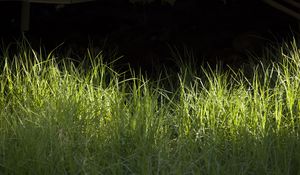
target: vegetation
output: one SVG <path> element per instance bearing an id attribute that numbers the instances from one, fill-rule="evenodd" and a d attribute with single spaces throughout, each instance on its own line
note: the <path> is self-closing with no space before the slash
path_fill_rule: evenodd
<path id="1" fill-rule="evenodd" d="M 300 118 L 300 52 L 295 41 L 277 50 L 278 54 L 271 52 L 266 53 L 266 57 L 277 58 L 268 65 L 263 63 L 253 66 L 253 71 L 223 71 L 219 68 L 198 68 L 192 64 L 183 64 L 175 81 L 167 76 L 156 81 L 151 81 L 132 71 L 130 78 L 113 70 L 113 65 L 104 63 L 101 53 L 93 56 L 88 50 L 86 59 L 89 63 L 76 65 L 67 59 L 59 60 L 53 52 L 47 55 L 33 50 L 26 44 L 19 43 L 19 48 L 11 55 L 9 49 L 3 49 L 0 78 L 0 174 L 300 174 Z"/>

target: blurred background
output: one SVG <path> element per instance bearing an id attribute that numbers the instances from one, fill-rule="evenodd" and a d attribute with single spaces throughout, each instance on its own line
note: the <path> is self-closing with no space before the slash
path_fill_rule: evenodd
<path id="1" fill-rule="evenodd" d="M 195 0 L 121 0 L 99 0 L 82 3 L 64 4 L 30 3 L 30 20 L 29 29 L 23 33 L 35 48 L 41 44 L 50 50 L 63 43 L 61 50 L 69 54 L 80 55 L 86 52 L 86 48 L 92 45 L 96 52 L 102 50 L 107 53 L 115 51 L 120 55 L 124 56 L 123 61 L 128 62 L 134 66 L 149 69 L 161 64 L 171 64 L 170 59 L 170 48 L 176 48 L 180 49 L 187 48 L 192 51 L 200 59 L 214 63 L 220 60 L 227 64 L 240 64 L 249 51 L 259 55 L 263 47 L 273 42 L 279 42 L 293 35 L 299 35 L 299 21 L 283 12 L 274 8 L 260 0 L 209 0 L 205 1 Z M 0 1 L 0 36 L 3 43 L 10 43 L 22 37 L 21 24 L 22 3 L 18 1 Z"/>

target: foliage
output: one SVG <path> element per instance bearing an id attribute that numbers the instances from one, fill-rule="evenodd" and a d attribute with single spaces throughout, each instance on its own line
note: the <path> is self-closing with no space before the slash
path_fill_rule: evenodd
<path id="1" fill-rule="evenodd" d="M 299 174 L 300 150 L 300 100 L 300 53 L 296 44 L 279 50 L 279 54 L 275 55 L 278 60 L 268 65 L 260 64 L 253 67 L 252 77 L 246 77 L 242 70 L 238 72 L 228 72 L 217 69 L 199 67 L 200 71 L 188 64 L 178 72 L 178 85 L 169 91 L 163 88 L 165 80 L 161 79 L 156 82 L 145 79 L 142 75 L 136 75 L 132 70 L 132 77 L 125 79 L 124 74 L 115 72 L 110 64 L 105 64 L 101 53 L 94 55 L 89 50 L 85 59 L 90 63 L 77 66 L 67 59 L 60 60 L 52 53 L 45 55 L 32 49 L 26 44 L 19 43 L 19 49 L 12 55 L 4 50 L 1 58 L 0 93 L 0 174 Z M 201 73 L 192 75 L 196 71 Z"/>

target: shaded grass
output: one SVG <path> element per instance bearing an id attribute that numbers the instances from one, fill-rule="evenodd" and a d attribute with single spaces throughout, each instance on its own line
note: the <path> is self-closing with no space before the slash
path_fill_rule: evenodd
<path id="1" fill-rule="evenodd" d="M 299 130 L 300 92 L 300 54 L 298 45 L 294 42 L 278 50 L 277 61 L 268 65 L 262 64 L 255 65 L 247 75 L 242 71 L 223 71 L 218 68 L 203 68 L 189 64 L 180 70 L 175 79 L 151 81 L 131 70 L 131 78 L 113 70 L 112 65 L 103 63 L 102 53 L 97 55 L 87 54 L 88 64 L 75 65 L 69 60 L 59 61 L 52 52 L 47 55 L 35 51 L 25 44 L 12 56 L 4 52 L 2 59 L 0 81 L 0 174 L 7 174 L 299 174 L 300 152 Z M 171 88 L 167 91 L 164 87 L 167 82 Z"/>

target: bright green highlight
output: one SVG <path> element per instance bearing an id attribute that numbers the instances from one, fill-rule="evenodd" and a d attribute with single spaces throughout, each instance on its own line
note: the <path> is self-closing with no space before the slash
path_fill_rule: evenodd
<path id="1" fill-rule="evenodd" d="M 131 77 L 113 70 L 113 65 L 103 63 L 102 54 L 94 55 L 88 52 L 86 59 L 89 64 L 76 65 L 67 59 L 58 59 L 53 52 L 45 56 L 42 52 L 36 52 L 27 45 L 21 43 L 14 56 L 5 51 L 1 58 L 0 81 L 0 174 L 198 174 L 300 174 L 300 101 L 300 52 L 295 41 L 272 55 L 278 60 L 267 65 L 262 63 L 254 66 L 252 71 L 245 72 L 241 71 L 223 71 L 219 69 L 196 67 L 192 64 L 185 64 L 175 78 L 169 75 L 156 81 L 150 80 L 131 71 Z"/>

